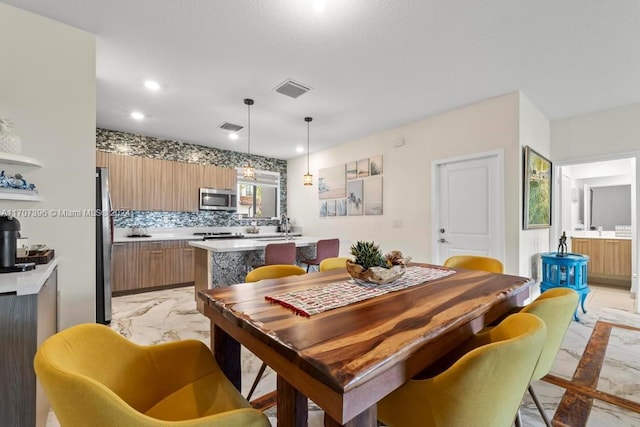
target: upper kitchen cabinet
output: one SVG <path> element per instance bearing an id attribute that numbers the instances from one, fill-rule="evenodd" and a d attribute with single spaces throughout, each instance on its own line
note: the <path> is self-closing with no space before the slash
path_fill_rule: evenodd
<path id="1" fill-rule="evenodd" d="M 231 190 L 236 190 L 237 181 L 236 177 L 237 173 L 235 169 L 231 168 L 227 168 L 210 165 L 203 165 L 203 176 L 202 187 Z"/>
<path id="2" fill-rule="evenodd" d="M 114 209 L 120 209 L 146 211 L 180 211 L 184 212 L 195 211 L 199 210 L 198 189 L 204 187 L 227 189 L 236 189 L 236 169 L 218 167 L 210 165 L 170 161 L 134 156 L 129 156 L 97 151 L 96 156 L 96 166 L 109 168 L 111 197 Z"/>
<path id="3" fill-rule="evenodd" d="M 22 174 L 33 168 L 43 166 L 38 160 L 23 155 L 0 152 L 0 171 L 3 170 L 8 175 L 15 175 L 17 172 Z M 3 200 L 41 201 L 42 200 L 36 191 L 10 188 L 0 187 L 0 199 Z"/>
<path id="4" fill-rule="evenodd" d="M 175 179 L 175 193 L 173 199 L 172 211 L 181 211 L 183 212 L 198 211 L 199 207 L 198 193 L 198 189 L 202 186 L 204 169 L 203 165 L 191 163 L 171 162 Z"/>
<path id="5" fill-rule="evenodd" d="M 97 167 L 105 167 L 109 169 L 109 185 L 113 209 L 134 210 L 140 210 L 142 206 L 142 158 L 133 156 L 126 156 L 97 151 L 96 161 Z"/>
<path id="6" fill-rule="evenodd" d="M 174 169 L 172 166 L 172 162 L 149 158 L 141 158 L 142 168 L 142 194 L 139 207 L 133 209 L 147 211 L 170 211 L 174 209 L 173 200 L 177 193 L 175 186 L 175 180 L 180 180 L 184 178 L 178 174 L 174 177 Z"/>

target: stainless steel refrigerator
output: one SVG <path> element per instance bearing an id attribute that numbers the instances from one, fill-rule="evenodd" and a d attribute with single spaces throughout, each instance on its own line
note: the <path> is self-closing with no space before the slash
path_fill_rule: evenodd
<path id="1" fill-rule="evenodd" d="M 109 192 L 109 176 L 108 169 L 96 167 L 96 211 L 95 215 L 96 219 L 96 323 L 109 324 L 111 321 L 112 312 L 111 303 L 111 263 L 113 236 L 113 219 L 111 215 L 111 202 Z"/>

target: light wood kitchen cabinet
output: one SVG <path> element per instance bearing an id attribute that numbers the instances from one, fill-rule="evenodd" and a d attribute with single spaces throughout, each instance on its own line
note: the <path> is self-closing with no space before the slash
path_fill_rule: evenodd
<path id="1" fill-rule="evenodd" d="M 170 269 L 169 262 L 173 261 L 167 259 L 167 251 L 160 245 L 154 245 L 147 248 L 140 248 L 140 270 L 141 284 L 140 288 L 149 288 L 159 286 L 164 286 L 169 284 L 169 273 Z"/>
<path id="2" fill-rule="evenodd" d="M 202 187 L 209 188 L 226 189 L 230 189 L 232 190 L 236 188 L 237 178 L 237 174 L 236 169 L 219 167 L 211 165 L 203 165 L 203 183 Z"/>
<path id="3" fill-rule="evenodd" d="M 630 285 L 631 277 L 631 240 L 625 239 L 583 238 L 572 238 L 572 252 L 589 256 L 588 271 L 588 282 L 622 285 L 626 286 Z"/>
<path id="4" fill-rule="evenodd" d="M 138 210 L 143 211 L 180 211 L 184 212 L 195 211 L 199 209 L 198 190 L 202 187 L 225 189 L 235 189 L 237 184 L 237 174 L 235 169 L 215 166 L 155 159 L 136 156 L 127 156 L 100 151 L 96 151 L 96 165 L 109 168 L 111 197 L 114 209 Z"/>
<path id="5" fill-rule="evenodd" d="M 141 158 L 142 168 L 142 182 L 141 205 L 140 210 L 147 211 L 172 211 L 173 207 L 173 200 L 177 192 L 174 185 L 174 173 L 173 162 L 149 158 Z M 177 179 L 182 177 L 178 174 Z"/>
<path id="6" fill-rule="evenodd" d="M 97 152 L 97 161 L 109 169 L 109 184 L 112 206 L 114 209 L 137 210 L 141 210 L 142 206 L 141 195 L 142 197 L 142 158 L 140 157 L 118 155 L 107 153 Z"/>
<path id="7" fill-rule="evenodd" d="M 130 293 L 143 292 L 148 290 L 194 283 L 194 248 L 188 246 L 188 241 L 172 240 L 165 241 L 118 243 L 114 243 L 112 255 L 112 294 L 116 296 Z"/>
<path id="8" fill-rule="evenodd" d="M 172 211 L 193 212 L 199 210 L 199 188 L 203 186 L 203 174 L 204 170 L 203 166 L 199 164 L 175 162 L 171 162 L 173 170 L 173 175 L 176 183 L 175 192 L 173 199 Z"/>
<path id="9" fill-rule="evenodd" d="M 112 294 L 116 295 L 125 293 L 136 290 L 140 287 L 139 261 L 139 244 L 135 242 L 130 243 L 114 243 L 112 247 L 111 282 Z"/>

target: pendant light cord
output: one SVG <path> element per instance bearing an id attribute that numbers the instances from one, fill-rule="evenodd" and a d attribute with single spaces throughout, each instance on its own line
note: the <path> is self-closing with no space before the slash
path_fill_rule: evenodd
<path id="1" fill-rule="evenodd" d="M 305 117 L 304 119 L 307 123 L 307 128 L 308 132 L 307 139 L 307 175 L 309 175 L 309 162 L 310 152 L 309 154 L 310 146 L 310 122 L 314 119 L 311 117 Z"/>
<path id="2" fill-rule="evenodd" d="M 250 112 L 251 104 L 248 104 L 248 157 L 249 165 L 251 162 L 251 136 L 250 129 L 251 131 L 250 116 Z"/>

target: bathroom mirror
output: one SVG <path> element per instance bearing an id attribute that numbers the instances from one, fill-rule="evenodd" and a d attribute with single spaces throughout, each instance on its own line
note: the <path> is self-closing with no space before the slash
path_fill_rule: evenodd
<path id="1" fill-rule="evenodd" d="M 585 227 L 596 230 L 601 226 L 603 231 L 614 231 L 616 225 L 631 225 L 631 185 L 615 185 L 613 186 L 585 186 L 585 201 L 584 205 L 585 223 Z"/>

